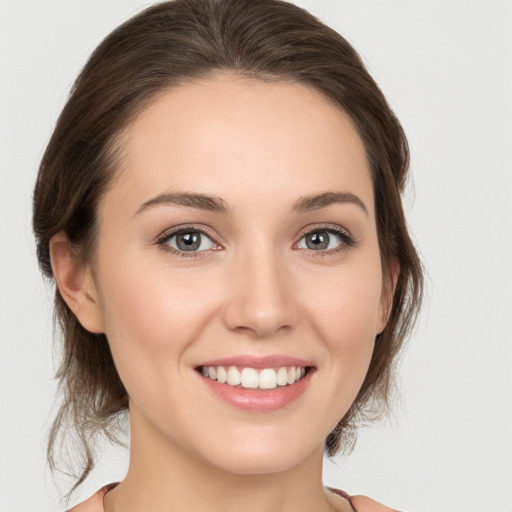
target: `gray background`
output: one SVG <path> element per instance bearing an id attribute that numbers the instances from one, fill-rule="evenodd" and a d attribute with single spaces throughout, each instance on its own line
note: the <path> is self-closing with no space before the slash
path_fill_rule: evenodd
<path id="1" fill-rule="evenodd" d="M 404 125 L 412 150 L 413 185 L 405 198 L 411 226 L 430 275 L 427 302 L 417 330 L 400 365 L 402 392 L 390 421 L 362 431 L 355 453 L 348 458 L 326 463 L 325 482 L 354 494 L 365 493 L 403 511 L 512 512 L 512 338 L 510 324 L 512 312 L 512 2 L 508 0 L 473 1 L 467 0 L 305 0 L 297 1 L 343 34 L 358 49 Z M 74 77 L 98 42 L 112 29 L 148 3 L 136 0 L 54 0 L 38 1 L 0 0 L 0 476 L 0 512 L 53 511 L 64 509 L 58 495 L 65 487 L 56 488 L 44 464 L 44 439 L 55 393 L 52 357 L 51 288 L 43 283 L 37 268 L 30 226 L 31 194 L 38 162 Z M 74 501 L 81 501 L 103 484 L 122 478 L 127 455 L 121 450 L 107 449 L 100 465 Z"/>

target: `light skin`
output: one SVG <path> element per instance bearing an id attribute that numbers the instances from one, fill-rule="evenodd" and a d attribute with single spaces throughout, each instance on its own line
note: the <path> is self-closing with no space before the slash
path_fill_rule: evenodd
<path id="1" fill-rule="evenodd" d="M 228 75 L 218 75 L 207 80 L 183 85 L 161 93 L 126 129 L 121 138 L 120 176 L 102 199 L 98 213 L 98 237 L 93 266 L 79 267 L 73 260 L 64 234 L 57 235 L 51 242 L 52 263 L 61 294 L 87 330 L 106 333 L 118 372 L 129 394 L 131 435 L 130 464 L 126 479 L 105 497 L 105 512 L 180 511 L 350 511 L 348 502 L 324 489 L 321 476 L 324 439 L 352 404 L 367 372 L 376 336 L 387 321 L 386 296 L 376 231 L 373 190 L 364 147 L 349 117 L 316 91 L 302 85 L 279 82 L 272 83 Z M 272 411 L 240 410 L 209 391 L 197 369 L 202 362 L 241 355 L 272 356 L 279 354 L 308 360 L 313 368 L 305 391 L 289 404 Z M 196 249 L 184 251 L 183 240 L 173 233 L 183 227 L 202 241 Z M 362 497 L 355 497 L 358 510 L 372 512 L 391 510 Z"/>

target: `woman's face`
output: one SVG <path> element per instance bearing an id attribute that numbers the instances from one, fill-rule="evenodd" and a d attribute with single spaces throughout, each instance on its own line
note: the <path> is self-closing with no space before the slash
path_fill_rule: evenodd
<path id="1" fill-rule="evenodd" d="M 99 231 L 94 273 L 103 324 L 121 378 L 129 394 L 133 441 L 159 438 L 161 446 L 187 454 L 222 469 L 238 473 L 262 473 L 290 469 L 311 454 L 321 452 L 324 439 L 350 407 L 366 375 L 376 336 L 385 326 L 383 283 L 376 229 L 372 184 L 363 145 L 349 117 L 317 92 L 303 85 L 267 82 L 228 75 L 174 88 L 158 96 L 125 131 L 121 140 L 120 176 L 106 193 L 99 208 Z"/>

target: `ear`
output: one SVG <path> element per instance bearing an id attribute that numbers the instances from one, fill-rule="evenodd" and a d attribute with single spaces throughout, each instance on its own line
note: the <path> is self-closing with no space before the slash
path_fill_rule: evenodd
<path id="1" fill-rule="evenodd" d="M 62 231 L 50 238 L 50 253 L 52 269 L 56 284 L 62 297 L 84 328 L 93 333 L 104 333 L 104 324 L 103 317 L 95 284 L 89 267 L 85 267 L 78 262 L 67 236 Z"/>
<path id="2" fill-rule="evenodd" d="M 389 278 L 384 280 L 383 281 L 382 291 L 380 300 L 379 311 L 379 315 L 377 325 L 377 330 L 376 334 L 380 334 L 385 328 L 392 310 L 393 300 L 397 282 L 400 272 L 400 265 L 396 257 L 391 259 L 389 273 Z"/>

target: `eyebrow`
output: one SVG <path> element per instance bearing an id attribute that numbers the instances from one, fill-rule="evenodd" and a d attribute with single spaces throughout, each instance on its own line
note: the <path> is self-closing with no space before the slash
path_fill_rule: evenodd
<path id="1" fill-rule="evenodd" d="M 199 193 L 176 193 L 171 192 L 158 195 L 142 204 L 137 210 L 135 216 L 150 208 L 159 205 L 173 205 L 190 207 L 211 212 L 227 214 L 230 213 L 230 209 L 227 204 L 222 198 Z"/>
<path id="2" fill-rule="evenodd" d="M 168 192 L 156 196 L 143 203 L 137 210 L 135 216 L 150 208 L 159 205 L 173 205 L 189 207 L 211 212 L 225 214 L 230 214 L 231 210 L 226 201 L 219 197 L 198 193 L 188 193 Z M 325 208 L 335 204 L 352 204 L 357 206 L 368 216 L 368 211 L 362 200 L 354 194 L 346 192 L 326 192 L 318 194 L 299 198 L 291 208 L 291 213 L 304 213 Z"/>
<path id="3" fill-rule="evenodd" d="M 362 200 L 354 194 L 346 192 L 326 192 L 315 195 L 302 197 L 295 203 L 291 210 L 293 212 L 302 213 L 322 209 L 330 206 L 334 204 L 352 204 L 358 206 L 368 217 L 368 210 Z"/>

